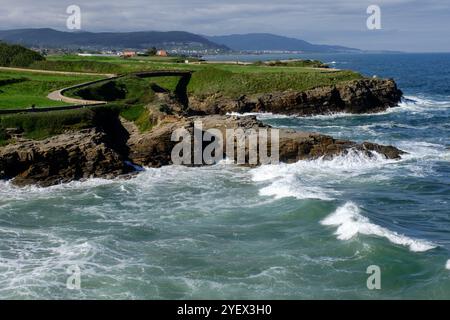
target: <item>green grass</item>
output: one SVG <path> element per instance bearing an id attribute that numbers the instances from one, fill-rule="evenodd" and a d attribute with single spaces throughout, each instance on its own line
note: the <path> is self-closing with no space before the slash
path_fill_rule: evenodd
<path id="1" fill-rule="evenodd" d="M 113 110 L 118 112 L 119 115 L 125 119 L 134 123 L 138 128 L 140 132 L 144 132 L 149 130 L 156 124 L 152 120 L 152 114 L 150 110 L 145 106 L 141 104 L 131 105 L 125 106 L 118 104 L 113 105 L 109 105 L 108 107 Z"/>
<path id="2" fill-rule="evenodd" d="M 154 98 L 154 91 L 152 88 L 152 83 L 144 79 L 139 78 L 135 76 L 127 76 L 114 80 L 106 81 L 94 84 L 86 87 L 78 88 L 66 91 L 65 94 L 70 97 L 76 97 L 90 100 L 115 101 L 121 101 L 124 105 L 143 104 L 152 102 Z"/>
<path id="3" fill-rule="evenodd" d="M 319 68 L 327 68 L 328 66 L 320 61 L 316 60 L 301 60 L 291 59 L 293 60 L 289 60 L 279 61 L 281 60 L 264 62 L 262 61 L 258 61 L 254 63 L 255 65 L 264 66 L 272 66 L 270 67 L 277 66 L 298 67 Z"/>
<path id="4" fill-rule="evenodd" d="M 33 63 L 30 67 L 32 69 L 36 69 L 58 71 L 78 72 L 97 73 L 114 74 L 125 73 L 126 69 L 119 64 L 115 64 L 107 62 L 96 61 L 82 60 L 47 60 Z"/>
<path id="5" fill-rule="evenodd" d="M 40 140 L 55 135 L 60 134 L 68 130 L 75 130 L 90 127 L 93 125 L 94 113 L 91 109 L 80 109 L 78 110 L 56 111 L 41 113 L 29 113 L 6 115 L 0 116 L 0 144 L 6 144 L 9 138 L 4 133 L 6 128 L 17 128 L 23 131 L 23 136 L 30 139 Z"/>
<path id="6" fill-rule="evenodd" d="M 30 108 L 33 104 L 37 107 L 48 107 L 66 105 L 62 102 L 49 100 L 46 96 L 52 91 L 80 83 L 86 82 L 102 78 L 97 76 L 65 75 L 40 73 L 12 71 L 6 71 L 0 70 L 0 109 L 11 109 Z"/>
<path id="7" fill-rule="evenodd" d="M 274 63 L 270 65 L 256 63 L 251 65 L 221 64 L 191 64 L 179 63 L 175 58 L 138 57 L 127 59 L 116 57 L 81 57 L 73 55 L 47 57 L 47 61 L 36 62 L 30 67 L 61 71 L 123 74 L 136 71 L 169 70 L 194 71 L 187 89 L 189 94 L 199 97 L 216 94 L 231 98 L 246 95 L 288 90 L 296 90 L 301 91 L 320 86 L 336 84 L 341 82 L 362 78 L 360 74 L 350 71 L 337 71 L 313 68 L 319 62 L 300 62 Z M 119 79 L 101 82 L 91 86 L 66 92 L 68 96 L 80 96 L 87 99 L 112 101 L 106 109 L 110 111 L 114 110 L 130 121 L 134 121 L 141 131 L 149 130 L 153 124 L 151 118 L 161 111 L 155 93 L 164 89 L 173 93 L 181 77 L 164 77 L 143 79 L 133 76 L 126 76 Z M 103 76 L 47 74 L 43 73 L 0 71 L 0 108 L 27 108 L 34 104 L 37 107 L 61 106 L 65 103 L 46 99 L 47 94 L 55 90 L 81 83 L 104 78 Z M 92 125 L 92 111 L 84 110 L 58 111 L 41 114 L 29 114 L 7 115 L 0 117 L 0 144 L 6 143 L 5 128 L 22 128 L 25 137 L 39 139 L 63 132 L 68 129 L 81 128 Z M 153 106 L 149 110 L 145 105 Z"/>
<path id="8" fill-rule="evenodd" d="M 278 91 L 293 90 L 301 91 L 320 86 L 336 84 L 343 81 L 347 81 L 361 78 L 360 75 L 351 71 L 341 71 L 337 72 L 302 68 L 284 67 L 267 67 L 245 66 L 222 66 L 220 67 L 211 67 L 194 73 L 188 88 L 189 94 L 199 96 L 205 96 L 217 93 L 221 94 L 226 97 L 234 98 L 244 94 L 248 95 Z"/>
<path id="9" fill-rule="evenodd" d="M 191 81 L 188 87 L 188 93 L 192 95 L 201 96 L 219 93 L 226 97 L 234 98 L 243 94 L 248 95 L 275 91 L 294 90 L 306 90 L 312 88 L 362 78 L 360 74 L 350 71 L 337 71 L 311 68 L 314 66 L 320 66 L 320 62 L 316 61 L 305 62 L 297 61 L 267 65 L 254 64 L 250 65 L 220 64 L 189 64 L 168 62 L 160 59 L 155 60 L 145 57 L 138 57 L 130 59 L 124 59 L 116 57 L 89 57 L 67 56 L 54 56 L 47 59 L 51 61 L 74 62 L 86 61 L 89 65 L 93 66 L 97 63 L 102 64 L 115 65 L 119 73 L 149 70 L 173 70 L 194 71 Z M 174 79 L 168 80 L 161 79 L 165 86 L 175 87 Z M 103 70 L 99 65 L 99 70 L 89 70 L 99 72 Z M 70 71 L 82 71 L 76 69 Z M 166 81 L 172 81 L 171 85 Z"/>
<path id="10" fill-rule="evenodd" d="M 145 110 L 144 106 L 140 105 L 133 105 L 135 106 L 131 106 L 124 108 L 121 109 L 120 115 L 129 121 L 136 121 L 141 117 Z"/>

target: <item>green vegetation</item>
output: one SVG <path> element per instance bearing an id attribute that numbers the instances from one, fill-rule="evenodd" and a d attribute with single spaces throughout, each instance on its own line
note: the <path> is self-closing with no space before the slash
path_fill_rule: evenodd
<path id="1" fill-rule="evenodd" d="M 102 76 L 70 75 L 56 74 L 38 73 L 23 71 L 8 71 L 0 70 L 0 109 L 30 108 L 33 104 L 37 107 L 48 107 L 66 105 L 62 102 L 49 100 L 46 96 L 52 91 L 77 84 L 103 78 Z"/>
<path id="2" fill-rule="evenodd" d="M 122 73 L 139 71 L 166 70 L 194 71 L 188 87 L 188 94 L 202 96 L 217 93 L 233 98 L 243 94 L 253 94 L 273 91 L 296 90 L 304 90 L 319 86 L 335 84 L 339 82 L 361 78 L 360 74 L 350 71 L 340 71 L 323 69 L 323 65 L 319 61 L 309 60 L 282 62 L 262 65 L 258 63 L 247 65 L 225 64 L 208 64 L 204 63 L 192 64 L 169 62 L 156 57 L 138 57 L 125 60 L 117 57 L 93 57 L 62 56 L 58 57 L 50 57 L 51 61 L 69 62 L 82 61 L 87 58 L 86 63 L 95 69 L 97 63 L 101 64 L 97 70 L 89 70 L 100 72 L 105 71 L 100 66 L 107 63 L 112 69 L 116 68 L 116 73 Z M 76 68 L 71 71 L 82 71 Z M 173 78 L 167 81 L 174 81 Z"/>
<path id="3" fill-rule="evenodd" d="M 122 117 L 129 121 L 133 121 L 142 132 L 151 129 L 154 124 L 153 118 L 154 114 L 158 114 L 164 106 L 156 99 L 156 93 L 161 92 L 174 92 L 180 77 L 138 78 L 140 77 L 130 75 L 114 80 L 106 81 L 98 83 L 85 87 L 71 90 L 65 93 L 67 96 L 78 97 L 85 99 L 100 100 L 112 102 L 108 107 L 118 111 Z"/>
<path id="4" fill-rule="evenodd" d="M 141 105 L 136 105 L 134 106 L 126 107 L 121 110 L 120 115 L 124 118 L 129 121 L 133 121 L 142 133 L 143 132 L 150 130 L 154 124 L 152 120 L 152 115 L 149 109 Z"/>
<path id="5" fill-rule="evenodd" d="M 6 129 L 13 128 L 21 132 L 24 137 L 37 140 L 46 138 L 55 135 L 60 134 L 70 129 L 75 130 L 90 127 L 93 125 L 94 113 L 91 109 L 80 109 L 78 110 L 56 111 L 41 113 L 29 113 L 6 115 L 0 116 L 0 144 L 5 144 L 11 137 L 6 136 Z"/>
<path id="6" fill-rule="evenodd" d="M 18 45 L 11 45 L 4 43 L 0 42 L 0 66 L 7 67 L 27 67 L 35 62 L 44 60 L 43 56 L 36 52 Z"/>
<path id="7" fill-rule="evenodd" d="M 62 71 L 100 73 L 98 76 L 86 75 L 39 73 L 24 71 L 0 71 L 0 108 L 25 108 L 35 105 L 36 107 L 65 105 L 61 102 L 48 100 L 46 96 L 52 91 L 81 83 L 104 78 L 106 73 L 125 74 L 140 71 L 167 70 L 194 71 L 186 90 L 189 95 L 200 97 L 216 94 L 230 98 L 236 98 L 240 96 L 277 91 L 294 90 L 302 91 L 312 88 L 362 78 L 360 74 L 350 71 L 341 71 L 323 68 L 322 62 L 311 60 L 276 61 L 269 63 L 257 63 L 244 65 L 220 63 L 184 63 L 183 57 L 159 57 L 153 56 L 124 59 L 117 57 L 83 57 L 72 55 L 47 57 L 49 59 L 32 62 L 31 68 Z M 135 123 L 141 131 L 149 130 L 157 121 L 158 117 L 167 109 L 167 102 L 158 93 L 175 93 L 181 77 L 140 78 L 131 74 L 117 79 L 102 81 L 92 85 L 71 90 L 66 92 L 66 96 L 77 97 L 92 100 L 102 100 L 110 102 L 105 110 L 119 114 L 126 119 Z M 72 129 L 81 128 L 92 125 L 92 113 L 95 108 L 44 113 L 9 115 L 1 116 L 0 129 L 0 143 L 5 143 L 9 138 L 5 130 L 11 128 L 22 130 L 25 137 L 36 139 L 40 139 Z"/>
<path id="8" fill-rule="evenodd" d="M 328 68 L 329 66 L 317 60 L 308 60 L 310 59 L 305 60 L 291 59 L 293 60 L 289 60 L 281 61 L 280 60 L 274 61 L 270 61 L 266 62 L 260 61 L 255 62 L 254 65 L 265 66 L 272 66 L 270 67 L 277 66 L 295 67 L 299 67 L 306 68 L 304 67 L 315 68 Z"/>
<path id="9" fill-rule="evenodd" d="M 140 57 L 125 59 L 114 57 L 81 57 L 68 55 L 60 57 L 52 57 L 49 62 L 69 68 L 73 71 L 82 71 L 76 66 L 84 61 L 89 68 L 83 71 L 97 72 L 114 71 L 120 73 L 139 71 L 166 70 L 194 71 L 191 79 L 187 88 L 188 94 L 200 97 L 218 93 L 225 97 L 234 98 L 244 94 L 248 95 L 273 91 L 296 90 L 304 90 L 323 85 L 329 85 L 344 81 L 360 78 L 359 74 L 349 71 L 324 70 L 321 62 L 312 60 L 280 62 L 265 64 L 238 65 L 234 64 L 192 64 L 178 63 L 171 60 L 158 57 Z M 120 109 L 121 116 L 128 120 L 133 122 L 143 131 L 151 128 L 153 116 L 164 110 L 164 104 L 154 98 L 158 92 L 174 92 L 181 77 L 163 77 L 143 79 L 133 76 L 127 76 L 114 80 L 108 80 L 90 86 L 69 91 L 65 95 L 92 100 L 101 100 L 113 102 L 116 108 Z"/>
<path id="10" fill-rule="evenodd" d="M 309 89 L 320 86 L 336 84 L 336 83 L 360 78 L 360 75 L 351 71 L 328 71 L 313 69 L 286 67 L 269 67 L 245 66 L 221 67 L 211 67 L 194 73 L 188 88 L 189 94 L 200 96 L 205 96 L 217 93 L 221 94 L 226 97 L 234 98 L 244 94 L 253 94 L 277 91 L 283 91 L 291 89 L 300 91 Z M 242 68 L 241 72 L 237 72 L 237 68 Z"/>
<path id="11" fill-rule="evenodd" d="M 60 61 L 48 60 L 35 62 L 29 68 L 36 69 L 56 71 L 79 72 L 113 74 L 125 73 L 126 69 L 121 67 L 120 65 L 106 62 L 96 61 Z"/>
<path id="12" fill-rule="evenodd" d="M 125 105 L 144 104 L 152 102 L 154 98 L 154 83 L 131 75 L 114 80 L 106 81 L 94 84 L 86 87 L 73 89 L 66 92 L 66 96 L 79 97 L 89 100 L 116 101 L 120 101 Z"/>

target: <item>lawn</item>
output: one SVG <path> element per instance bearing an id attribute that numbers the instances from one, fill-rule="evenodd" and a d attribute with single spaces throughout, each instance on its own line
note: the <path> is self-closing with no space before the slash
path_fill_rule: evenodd
<path id="1" fill-rule="evenodd" d="M 277 91 L 282 91 L 291 89 L 300 91 L 319 86 L 335 84 L 341 82 L 361 78 L 360 74 L 346 70 L 338 71 L 305 67 L 297 62 L 287 65 L 276 65 L 272 66 L 256 64 L 250 65 L 224 64 L 193 64 L 177 63 L 165 58 L 138 57 L 125 59 L 118 57 L 82 57 L 71 55 L 65 56 L 53 56 L 48 58 L 47 65 L 58 70 L 100 72 L 112 72 L 120 74 L 134 71 L 157 70 L 167 69 L 174 70 L 185 70 L 194 71 L 188 90 L 191 95 L 201 96 L 219 93 L 224 96 L 233 98 L 243 94 L 253 94 Z M 38 62 L 42 66 L 46 67 L 42 62 Z"/>
<path id="2" fill-rule="evenodd" d="M 160 58 L 138 57 L 127 59 L 116 57 L 81 57 L 73 55 L 48 57 L 46 61 L 35 62 L 29 68 L 34 69 L 80 72 L 124 74 L 139 71 L 164 70 L 173 70 L 194 71 L 187 89 L 189 95 L 199 97 L 216 94 L 231 98 L 254 94 L 288 90 L 304 90 L 319 86 L 335 84 L 341 82 L 361 78 L 360 74 L 350 71 L 339 71 L 306 67 L 300 63 L 267 65 L 257 64 L 252 65 L 191 63 L 176 62 L 169 58 Z M 106 115 L 112 111 L 119 113 L 127 119 L 136 123 L 141 130 L 146 130 L 152 125 L 149 121 L 149 112 L 144 106 L 155 102 L 156 91 L 166 90 L 174 92 L 180 77 L 163 77 L 142 79 L 131 75 L 112 81 L 102 82 L 88 87 L 72 90 L 66 95 L 112 101 L 105 109 Z M 41 73 L 22 71 L 0 71 L 0 109 L 39 107 L 48 107 L 66 105 L 62 102 L 48 100 L 47 96 L 50 92 L 84 82 L 105 78 L 105 75 L 72 75 Z M 27 138 L 40 139 L 72 129 L 92 126 L 96 108 L 69 111 L 56 111 L 40 114 L 21 114 L 0 116 L 0 145 L 8 143 L 9 139 L 5 134 L 7 128 L 20 128 Z"/>
<path id="3" fill-rule="evenodd" d="M 52 91 L 80 83 L 91 81 L 97 79 L 104 77 L 100 76 L 68 75 L 38 73 L 17 71 L 8 71 L 0 70 L 0 109 L 27 108 L 31 107 L 33 104 L 37 107 L 41 107 L 60 106 L 65 104 L 63 102 L 48 100 L 47 95 Z"/>

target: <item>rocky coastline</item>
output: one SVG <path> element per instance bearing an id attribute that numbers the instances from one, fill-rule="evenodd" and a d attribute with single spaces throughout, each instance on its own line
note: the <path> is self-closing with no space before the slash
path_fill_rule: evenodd
<path id="1" fill-rule="evenodd" d="M 191 131 L 195 121 L 202 121 L 204 130 L 214 128 L 223 131 L 232 128 L 271 128 L 252 116 L 245 117 L 225 115 L 232 112 L 242 113 L 249 112 L 269 112 L 283 114 L 304 116 L 339 112 L 358 113 L 370 113 L 382 111 L 397 105 L 403 95 L 393 80 L 373 79 L 363 79 L 333 86 L 320 87 L 302 92 L 289 91 L 251 96 L 243 96 L 235 100 L 216 95 L 201 99 L 189 96 L 189 107 L 178 114 L 169 114 L 161 116 L 151 130 L 143 133 L 131 122 L 126 121 L 118 116 L 113 119 L 107 118 L 104 123 L 91 128 L 75 131 L 71 131 L 40 141 L 21 138 L 12 143 L 0 148 L 0 180 L 11 180 L 16 186 L 35 185 L 45 187 L 61 183 L 92 178 L 111 178 L 136 173 L 136 166 L 147 167 L 159 167 L 171 164 L 171 151 L 176 143 L 171 140 L 172 132 L 180 127 Z M 322 134 L 284 129 L 280 129 L 280 161 L 288 163 L 319 158 L 329 158 L 355 150 L 363 153 L 370 157 L 376 152 L 388 159 L 400 159 L 404 152 L 392 146 L 384 146 L 368 142 L 358 143 L 347 140 L 341 140 Z"/>
<path id="2" fill-rule="evenodd" d="M 364 78 L 330 86 L 323 86 L 300 92 L 295 91 L 275 92 L 249 96 L 243 95 L 235 99 L 225 98 L 220 93 L 202 98 L 190 98 L 190 108 L 198 114 L 210 115 L 215 114 L 262 112 L 291 115 L 304 116 L 338 113 L 374 113 L 384 111 L 389 108 L 397 106 L 401 99 L 402 93 L 393 79 Z"/>

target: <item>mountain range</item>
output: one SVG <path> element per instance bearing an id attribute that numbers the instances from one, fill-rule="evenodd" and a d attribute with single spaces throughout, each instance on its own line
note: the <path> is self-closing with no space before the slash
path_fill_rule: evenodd
<path id="1" fill-rule="evenodd" d="M 342 46 L 332 45 L 323 45 L 313 44 L 303 40 L 265 33 L 252 33 L 248 34 L 237 34 L 221 36 L 206 36 L 207 39 L 218 44 L 224 45 L 233 50 L 242 51 L 293 51 L 316 52 L 359 52 L 359 49 L 350 48 Z"/>
<path id="2" fill-rule="evenodd" d="M 87 48 L 94 49 L 113 48 L 122 49 L 126 48 L 141 49 L 146 49 L 154 46 L 160 48 L 167 48 L 183 46 L 193 48 L 229 50 L 226 46 L 220 45 L 210 41 L 202 36 L 187 32 L 179 31 L 160 32 L 156 31 L 128 32 L 102 32 L 98 33 L 88 32 L 66 32 L 46 28 L 42 29 L 20 29 L 0 31 L 0 40 L 7 42 L 25 45 L 35 47 L 60 48 Z"/>
<path id="3" fill-rule="evenodd" d="M 238 34 L 219 36 L 204 36 L 182 31 L 170 31 L 166 32 L 156 31 L 124 32 L 71 32 L 59 31 L 47 28 L 39 29 L 17 29 L 0 31 L 0 41 L 19 44 L 32 47 L 80 49 L 122 49 L 126 48 L 145 49 L 152 47 L 170 49 L 174 48 L 195 49 L 204 49 L 222 51 L 292 51 L 315 52 L 359 52 L 360 50 L 341 46 L 313 44 L 303 40 L 264 33 Z"/>

